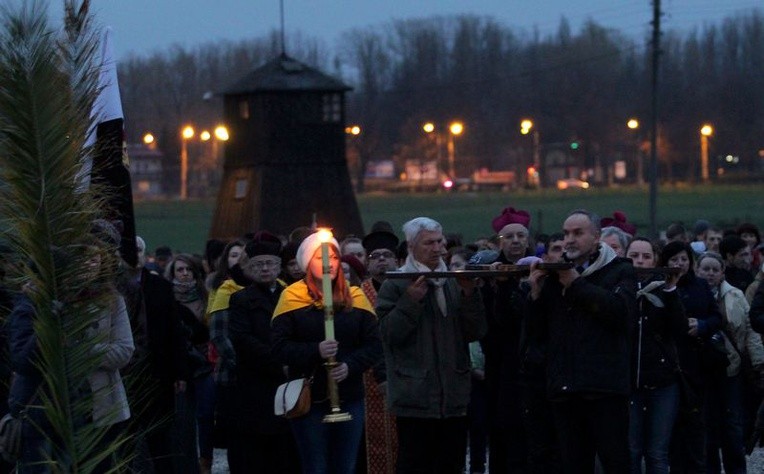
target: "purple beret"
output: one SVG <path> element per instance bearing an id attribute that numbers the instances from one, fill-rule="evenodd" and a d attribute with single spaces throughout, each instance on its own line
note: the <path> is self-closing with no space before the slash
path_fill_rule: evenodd
<path id="1" fill-rule="evenodd" d="M 531 216 L 527 211 L 521 210 L 516 210 L 512 207 L 506 207 L 499 216 L 495 217 L 492 221 L 492 226 L 495 232 L 499 232 L 504 227 L 510 224 L 517 223 L 522 225 L 528 229 L 531 220 Z"/>

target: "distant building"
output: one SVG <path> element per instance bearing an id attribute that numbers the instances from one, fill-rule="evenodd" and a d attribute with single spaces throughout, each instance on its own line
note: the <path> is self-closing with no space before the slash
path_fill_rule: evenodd
<path id="1" fill-rule="evenodd" d="M 224 173 L 209 237 L 228 239 L 261 229 L 284 235 L 301 226 L 311 226 L 314 221 L 320 226 L 331 227 L 339 239 L 348 234 L 363 235 L 363 228 L 346 161 L 345 108 L 345 94 L 350 88 L 340 81 L 283 54 L 246 75 L 223 91 L 225 123 L 231 131 L 231 139 L 226 143 Z"/>
<path id="2" fill-rule="evenodd" d="M 162 167 L 163 153 L 155 148 L 142 144 L 127 144 L 127 151 L 130 162 L 130 171 L 134 199 L 148 199 L 161 197 L 164 191 L 162 185 Z"/>

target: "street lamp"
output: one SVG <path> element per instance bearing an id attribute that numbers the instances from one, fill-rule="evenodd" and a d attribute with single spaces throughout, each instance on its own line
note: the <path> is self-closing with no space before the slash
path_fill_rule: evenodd
<path id="1" fill-rule="evenodd" d="M 701 142 L 701 166 L 702 182 L 709 182 L 708 155 L 708 137 L 712 135 L 714 131 L 712 126 L 709 124 L 705 124 L 700 128 Z"/>
<path id="2" fill-rule="evenodd" d="M 449 166 L 449 175 L 452 180 L 456 180 L 455 165 L 455 144 L 454 137 L 462 134 L 464 130 L 464 125 L 460 122 L 452 122 L 449 126 L 448 154 Z"/>
<path id="3" fill-rule="evenodd" d="M 345 133 L 351 135 L 356 136 L 360 134 L 361 132 L 361 127 L 357 125 L 353 125 L 345 128 Z"/>
<path id="4" fill-rule="evenodd" d="M 643 159 L 641 151 L 639 147 L 639 140 L 637 139 L 636 155 L 637 161 L 637 183 L 640 187 L 644 185 L 644 178 Z M 630 130 L 635 131 L 639 129 L 640 125 L 639 121 L 635 118 L 632 118 L 627 121 L 627 126 Z"/>
<path id="5" fill-rule="evenodd" d="M 538 170 L 540 166 L 540 137 L 538 129 L 534 127 L 534 122 L 529 119 L 523 119 L 520 124 L 520 131 L 522 135 L 528 135 L 532 132 L 532 166 L 534 170 Z"/>
<path id="6" fill-rule="evenodd" d="M 221 141 L 226 141 L 230 138 L 228 130 L 225 126 L 221 125 L 218 125 L 214 130 L 214 134 L 217 139 Z"/>
<path id="7" fill-rule="evenodd" d="M 426 134 L 434 136 L 436 149 L 436 159 L 437 161 L 436 170 L 439 170 L 442 164 L 442 153 L 441 136 L 433 122 L 428 122 L 422 125 L 422 128 Z M 424 178 L 425 167 L 424 162 L 422 158 L 420 158 L 420 188 Z"/>
<path id="8" fill-rule="evenodd" d="M 181 200 L 187 200 L 187 188 L 188 166 L 188 156 L 187 141 L 194 137 L 195 132 L 192 126 L 188 125 L 183 128 L 181 132 L 181 163 L 180 178 L 181 182 L 180 195 Z"/>

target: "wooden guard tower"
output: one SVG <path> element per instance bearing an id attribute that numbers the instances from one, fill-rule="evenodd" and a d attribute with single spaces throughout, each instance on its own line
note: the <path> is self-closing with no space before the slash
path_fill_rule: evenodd
<path id="1" fill-rule="evenodd" d="M 234 238 L 260 229 L 286 235 L 298 226 L 310 226 L 315 216 L 319 226 L 331 227 L 339 240 L 347 234 L 363 235 L 363 227 L 349 175 L 345 152 L 345 92 L 352 89 L 340 81 L 283 54 L 250 73 L 222 92 L 224 99 L 224 119 L 231 132 L 225 151 L 224 172 L 210 234 L 211 238 Z"/>

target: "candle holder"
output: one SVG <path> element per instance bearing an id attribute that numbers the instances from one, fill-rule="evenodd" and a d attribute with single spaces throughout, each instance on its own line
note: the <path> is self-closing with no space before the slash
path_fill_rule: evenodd
<path id="1" fill-rule="evenodd" d="M 331 266 L 329 258 L 329 243 L 332 238 L 332 234 L 330 230 L 326 229 L 319 229 L 319 240 L 321 243 L 322 267 L 322 284 L 323 300 L 325 323 L 325 340 L 334 339 L 334 320 L 333 299 L 331 277 Z M 324 365 L 327 371 L 327 387 L 330 404 L 330 413 L 324 416 L 322 420 L 325 423 L 332 423 L 348 421 L 352 420 L 352 415 L 341 410 L 339 398 L 338 385 L 331 375 L 331 370 L 338 366 L 337 359 L 333 356 L 328 358 Z"/>

